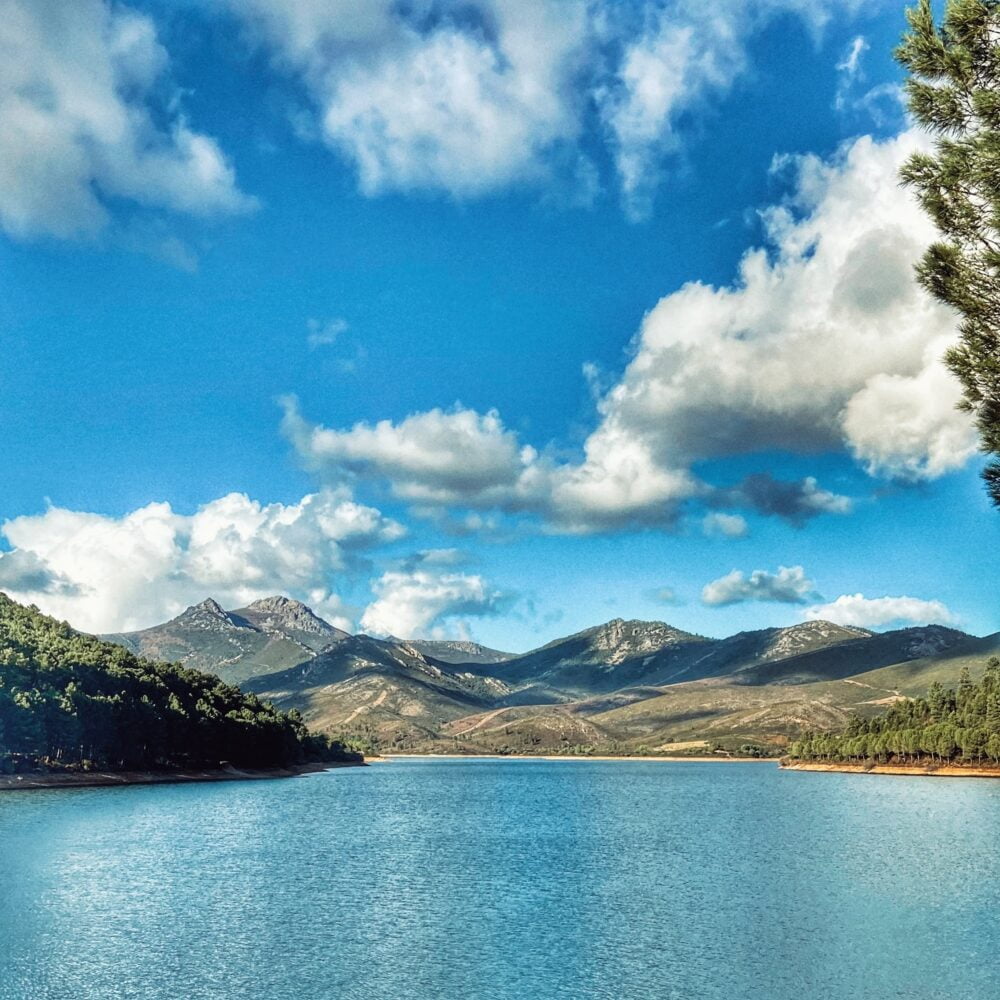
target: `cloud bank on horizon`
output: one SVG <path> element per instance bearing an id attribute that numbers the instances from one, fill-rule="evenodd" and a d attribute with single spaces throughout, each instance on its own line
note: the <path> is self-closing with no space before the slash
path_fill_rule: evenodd
<path id="1" fill-rule="evenodd" d="M 303 465 L 318 478 L 318 491 L 292 504 L 262 503 L 237 493 L 204 503 L 193 515 L 177 515 L 167 502 L 147 505 L 117 518 L 56 508 L 7 521 L 1 531 L 11 551 L 0 554 L 0 588 L 86 628 L 107 631 L 152 625 L 210 594 L 231 607 L 280 590 L 304 600 L 339 625 L 407 635 L 465 634 L 468 620 L 508 610 L 514 596 L 479 574 L 432 559 L 401 567 L 395 549 L 406 529 L 358 495 L 386 495 L 423 523 L 462 525 L 474 537 L 484 523 L 555 535 L 584 536 L 697 527 L 709 538 L 736 542 L 749 534 L 748 516 L 776 517 L 800 527 L 816 517 L 849 516 L 858 498 L 840 494 L 807 466 L 814 455 L 848 455 L 873 484 L 930 482 L 964 467 L 976 453 L 976 436 L 941 357 L 955 336 L 955 318 L 916 286 L 911 269 L 934 231 L 897 179 L 898 166 L 924 140 L 908 129 L 887 139 L 862 134 L 830 156 L 775 154 L 774 169 L 788 193 L 760 211 L 761 237 L 726 284 L 691 281 L 650 304 L 623 368 L 597 396 L 592 422 L 576 452 L 550 441 L 530 441 L 514 415 L 472 409 L 451 398 L 400 419 L 327 426 L 290 396 L 284 400 L 283 432 Z M 466 202 L 525 187 L 585 204 L 610 183 L 627 219 L 646 219 L 698 116 L 751 71 L 750 42 L 780 18 L 794 18 L 818 37 L 832 17 L 859 15 L 861 0 L 776 0 L 715 8 L 690 0 L 631 6 L 568 0 L 476 0 L 464 3 L 232 0 L 212 16 L 232 18 L 238 40 L 297 93 L 297 135 L 349 166 L 366 197 L 433 192 Z M 0 111 L 17 151 L 0 166 L 0 225 L 14 240 L 119 238 L 193 267 L 189 251 L 159 226 L 173 215 L 238 216 L 260 207 L 218 139 L 191 126 L 172 59 L 153 15 L 98 0 L 11 0 L 0 28 Z M 860 626 L 957 619 L 939 600 L 843 594 L 823 605 L 804 568 L 735 571 L 704 586 L 702 601 L 713 608 L 760 600 L 804 606 L 808 615 Z M 766 467 L 726 480 L 718 463 L 775 453 L 800 457 L 802 476 L 780 480 Z M 372 570 L 365 558 L 389 552 L 364 607 L 349 608 L 335 590 L 338 575 Z M 348 322 L 311 320 L 307 343 L 314 349 L 334 343 Z M 846 89 L 858 76 L 866 45 L 860 35 L 838 68 Z"/>

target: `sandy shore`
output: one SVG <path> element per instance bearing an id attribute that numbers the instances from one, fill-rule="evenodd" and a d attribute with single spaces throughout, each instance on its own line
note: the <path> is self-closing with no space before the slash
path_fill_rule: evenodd
<path id="1" fill-rule="evenodd" d="M 0 791 L 51 788 L 68 788 L 206 782 L 261 780 L 294 777 L 344 767 L 364 766 L 363 762 L 330 762 L 299 765 L 288 768 L 264 769 L 246 769 L 226 768 L 222 769 L 158 772 L 143 772 L 131 771 L 121 772 L 51 773 L 8 775 L 0 775 Z"/>
<path id="2" fill-rule="evenodd" d="M 909 776 L 973 777 L 982 778 L 1000 778 L 1000 768 L 956 765 L 877 765 L 870 767 L 863 765 L 815 762 L 800 762 L 796 763 L 782 764 L 782 769 L 787 770 Z"/>
<path id="3" fill-rule="evenodd" d="M 583 755 L 475 754 L 438 754 L 395 753 L 383 755 L 379 758 L 367 758 L 367 762 L 391 761 L 395 759 L 405 759 L 516 760 L 571 761 L 644 761 L 669 762 L 758 763 L 778 763 L 776 758 L 749 758 L 717 756 L 672 756 Z"/>

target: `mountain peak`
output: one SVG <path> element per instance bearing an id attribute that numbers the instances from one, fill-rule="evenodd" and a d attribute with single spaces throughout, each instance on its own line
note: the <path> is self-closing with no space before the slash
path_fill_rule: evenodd
<path id="1" fill-rule="evenodd" d="M 263 612 L 296 614 L 304 611 L 313 614 L 312 610 L 302 603 L 294 599 L 281 595 L 275 595 L 260 599 L 250 603 L 247 608 Z"/>
<path id="2" fill-rule="evenodd" d="M 854 626 L 835 623 L 824 619 L 814 619 L 781 629 L 785 632 L 811 632 L 822 635 L 841 634 L 848 634 L 859 638 L 868 637 L 874 634 L 866 629 Z"/>
<path id="3" fill-rule="evenodd" d="M 344 634 L 319 616 L 310 608 L 301 602 L 282 595 L 275 595 L 254 601 L 244 608 L 239 609 L 236 613 L 252 622 L 256 627 L 269 631 L 280 631 L 288 629 L 320 636 L 332 636 Z"/>
<path id="4" fill-rule="evenodd" d="M 579 634 L 580 638 L 586 639 L 593 649 L 611 654 L 608 662 L 641 653 L 650 653 L 692 638 L 690 634 L 660 621 L 630 620 L 617 618 Z"/>
<path id="5" fill-rule="evenodd" d="M 209 597 L 198 604 L 192 606 L 187 609 L 189 611 L 196 611 L 203 610 L 215 614 L 225 615 L 225 610 L 213 598 Z"/>
<path id="6" fill-rule="evenodd" d="M 638 619 L 627 620 L 620 618 L 616 618 L 587 631 L 595 636 L 606 637 L 615 641 L 620 641 L 625 638 L 654 635 L 660 637 L 678 636 L 684 633 L 662 621 L 650 621 Z"/>
<path id="7" fill-rule="evenodd" d="M 207 598 L 199 603 L 188 607 L 173 621 L 182 622 L 196 628 L 210 629 L 214 630 L 227 627 L 234 628 L 239 626 L 221 606 L 213 598 Z"/>

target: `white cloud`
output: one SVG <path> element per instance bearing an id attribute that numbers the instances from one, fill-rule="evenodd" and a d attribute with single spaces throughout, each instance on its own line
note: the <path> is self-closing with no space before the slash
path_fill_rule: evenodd
<path id="1" fill-rule="evenodd" d="M 51 507 L 45 513 L 8 520 L 0 531 L 13 550 L 0 555 L 0 585 L 13 599 L 30 602 L 84 630 L 105 632 L 136 629 L 160 622 L 210 595 L 229 608 L 280 592 L 309 602 L 319 612 L 342 618 L 342 604 L 330 589 L 330 575 L 346 566 L 353 551 L 399 538 L 403 529 L 373 508 L 353 502 L 345 491 L 327 491 L 306 496 L 296 504 L 261 504 L 242 494 L 230 494 L 201 506 L 193 515 L 177 515 L 167 503 L 152 503 L 120 518 Z"/>
<path id="2" fill-rule="evenodd" d="M 837 70 L 849 77 L 855 77 L 860 71 L 861 56 L 871 47 L 863 36 L 856 36 L 849 44 L 843 58 L 837 65 Z"/>
<path id="3" fill-rule="evenodd" d="M 906 596 L 867 598 L 859 593 L 851 595 L 842 595 L 829 603 L 810 607 L 806 613 L 806 617 L 813 620 L 827 620 L 837 624 L 862 627 L 872 627 L 893 624 L 955 624 L 958 618 L 939 600 L 927 600 Z"/>
<path id="4" fill-rule="evenodd" d="M 587 192 L 593 190 L 595 168 L 581 151 L 580 141 L 595 103 L 610 146 L 627 211 L 636 218 L 645 215 L 665 157 L 677 150 L 680 119 L 709 99 L 724 94 L 747 66 L 747 41 L 779 15 L 793 15 L 816 34 L 834 13 L 853 15 L 861 0 L 761 0 L 753 4 L 706 5 L 700 0 L 665 0 L 640 7 L 573 0 L 454 0 L 403 5 L 387 0 L 368 0 L 361 11 L 355 3 L 270 0 L 228 0 L 233 11 L 271 53 L 275 66 L 301 80 L 312 107 L 308 128 L 355 165 L 362 190 L 369 194 L 392 190 L 436 189 L 460 196 L 480 195 L 514 183 L 544 180 L 556 170 L 575 178 Z"/>
<path id="5" fill-rule="evenodd" d="M 749 528 L 745 518 L 739 515 L 727 514 L 719 512 L 713 512 L 705 516 L 702 521 L 703 532 L 710 537 L 719 536 L 729 538 L 742 538 L 748 534 Z"/>
<path id="6" fill-rule="evenodd" d="M 468 632 L 467 618 L 493 615 L 508 607 L 510 596 L 492 586 L 480 575 L 443 571 L 441 561 L 426 558 L 421 565 L 386 572 L 371 586 L 377 598 L 365 609 L 361 619 L 362 629 L 376 634 L 410 638 L 466 637 Z"/>
<path id="7" fill-rule="evenodd" d="M 850 450 L 872 476 L 892 477 L 912 481 L 936 478 L 964 464 L 978 449 L 966 415 L 955 411 L 960 396 L 956 380 L 940 359 L 949 340 L 931 341 L 925 353 L 922 368 L 914 375 L 883 373 L 871 377 L 863 388 L 848 401 L 841 420 Z"/>
<path id="8" fill-rule="evenodd" d="M 361 189 L 370 195 L 389 190 L 441 189 L 460 196 L 476 195 L 547 172 L 546 160 L 558 147 L 576 144 L 584 98 L 572 85 L 591 30 L 583 0 L 476 0 L 467 4 L 416 5 L 406 8 L 387 0 L 368 0 L 361 11 L 355 3 L 287 3 L 282 0 L 233 0 L 231 7 L 272 50 L 277 65 L 300 77 L 315 107 L 319 135 L 356 165 Z"/>
<path id="9" fill-rule="evenodd" d="M 749 453 L 845 451 L 855 456 L 872 476 L 930 480 L 963 466 L 977 450 L 971 418 L 956 408 L 961 390 L 938 360 L 955 335 L 955 316 L 918 287 L 911 269 L 935 231 L 897 179 L 898 166 L 922 141 L 909 133 L 881 142 L 866 136 L 847 145 L 828 162 L 810 155 L 781 161 L 793 184 L 788 198 L 762 213 L 767 243 L 744 254 L 736 283 L 719 288 L 693 282 L 666 296 L 645 316 L 632 359 L 619 381 L 598 400 L 598 422 L 576 462 L 525 446 L 494 410 L 484 415 L 461 407 L 414 414 L 401 421 L 334 430 L 308 424 L 290 402 L 286 407 L 285 431 L 307 463 L 334 476 L 357 475 L 390 481 L 397 496 L 424 505 L 535 513 L 556 530 L 581 532 L 674 524 L 684 504 L 700 500 L 716 508 L 744 508 L 800 523 L 813 515 L 850 512 L 851 500 L 821 487 L 813 477 L 784 483 L 763 472 L 749 476 L 736 487 L 721 490 L 702 481 L 691 471 L 697 462 Z"/>
<path id="10" fill-rule="evenodd" d="M 962 466 L 976 450 L 975 436 L 968 416 L 954 409 L 960 395 L 958 384 L 940 371 L 938 358 L 955 335 L 955 317 L 916 285 L 911 267 L 934 236 L 933 227 L 898 181 L 898 166 L 921 142 L 913 133 L 880 143 L 866 136 L 846 146 L 829 163 L 812 156 L 786 159 L 781 166 L 790 171 L 795 185 L 787 201 L 762 213 L 768 246 L 746 252 L 735 285 L 717 288 L 694 282 L 663 298 L 644 320 L 633 359 L 620 382 L 601 401 L 602 422 L 587 444 L 595 450 L 602 439 L 630 441 L 647 453 L 656 469 L 685 468 L 697 460 L 773 449 L 789 452 L 850 449 L 876 474 L 906 474 L 931 478 Z"/>
<path id="11" fill-rule="evenodd" d="M 308 332 L 307 343 L 311 350 L 319 347 L 333 345 L 341 335 L 348 330 L 349 324 L 342 317 L 326 321 L 322 321 L 312 318 L 307 321 L 307 328 Z"/>
<path id="12" fill-rule="evenodd" d="M 53 236 L 63 238 L 93 236 L 109 223 L 111 199 L 124 199 L 146 206 L 200 215 L 248 210 L 255 203 L 238 191 L 233 171 L 215 140 L 193 129 L 177 107 L 178 92 L 163 96 L 163 81 L 170 62 L 150 18 L 121 5 L 111 5 L 98 0 L 8 0 L 0 20 L 0 119 L 4 124 L 4 154 L 0 161 L 0 224 L 15 237 Z"/>
<path id="13" fill-rule="evenodd" d="M 339 431 L 307 424 L 298 411 L 295 399 L 283 399 L 285 414 L 282 429 L 312 466 L 331 470 L 338 475 L 367 475 L 390 480 L 398 496 L 419 503 L 461 503 L 473 506 L 503 504 L 518 490 L 521 479 L 538 459 L 533 449 L 521 447 L 514 433 L 506 429 L 495 411 L 483 415 L 459 406 L 449 411 L 436 409 L 408 417 L 396 424 L 386 420 L 373 424 L 358 423 L 348 430 Z"/>
<path id="14" fill-rule="evenodd" d="M 633 441 L 599 439 L 579 464 L 560 464 L 521 443 L 514 432 L 506 428 L 495 411 L 483 415 L 460 406 L 450 411 L 434 410 L 412 415 L 397 423 L 358 424 L 342 431 L 311 425 L 299 414 L 295 400 L 285 399 L 284 431 L 308 466 L 338 481 L 354 475 L 389 481 L 397 496 L 425 508 L 452 506 L 541 515 L 556 531 L 589 532 L 631 524 L 666 524 L 676 519 L 678 502 L 705 490 L 684 470 L 656 469 L 647 453 Z"/>
<path id="15" fill-rule="evenodd" d="M 856 36 L 848 45 L 841 60 L 837 63 L 838 81 L 834 104 L 834 108 L 838 111 L 843 111 L 847 107 L 849 94 L 856 83 L 864 78 L 861 62 L 864 54 L 870 47 L 866 39 L 862 36 Z"/>
<path id="16" fill-rule="evenodd" d="M 705 585 L 702 592 L 702 603 L 711 606 L 724 606 L 751 601 L 805 604 L 815 592 L 815 585 L 805 574 L 803 567 L 782 567 L 774 574 L 764 570 L 754 570 L 748 575 L 736 569 L 728 574 Z"/>
<path id="17" fill-rule="evenodd" d="M 747 42 L 779 14 L 795 14 L 816 34 L 820 31 L 834 12 L 851 13 L 860 5 L 854 0 L 811 0 L 758 0 L 754 3 L 707 4 L 700 0 L 677 0 L 647 10 L 643 31 L 626 42 L 620 62 L 609 81 L 597 85 L 596 94 L 602 117 L 610 134 L 626 212 L 635 220 L 648 216 L 654 192 L 662 177 L 664 160 L 682 144 L 679 132 L 681 117 L 704 104 L 708 98 L 725 94 L 747 67 Z"/>

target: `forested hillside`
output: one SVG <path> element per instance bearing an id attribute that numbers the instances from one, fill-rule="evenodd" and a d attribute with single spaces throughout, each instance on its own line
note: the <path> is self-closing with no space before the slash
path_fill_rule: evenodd
<path id="1" fill-rule="evenodd" d="M 68 626 L 0 595 L 0 769 L 8 772 L 34 768 L 138 770 L 171 769 L 181 767 L 216 767 L 223 761 L 238 767 L 267 768 L 316 761 L 358 759 L 327 736 L 310 733 L 296 712 L 284 713 L 212 675 L 139 658 L 120 646 L 77 633 Z"/>
<path id="2" fill-rule="evenodd" d="M 900 700 L 884 713 L 870 718 L 852 717 L 846 729 L 840 733 L 807 734 L 789 746 L 789 755 L 792 759 L 853 762 L 863 761 L 911 763 L 923 760 L 942 762 L 956 761 L 1000 763 L 1000 657 L 989 658 L 981 682 L 973 683 L 968 668 L 962 670 L 957 689 L 947 689 L 938 682 L 933 683 L 926 698 Z"/>

